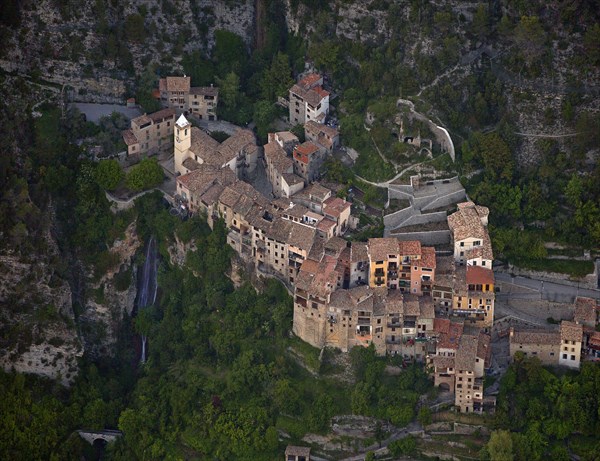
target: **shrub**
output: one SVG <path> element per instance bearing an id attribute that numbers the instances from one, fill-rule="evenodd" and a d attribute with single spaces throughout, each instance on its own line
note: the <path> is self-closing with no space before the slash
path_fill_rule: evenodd
<path id="1" fill-rule="evenodd" d="M 128 188 L 135 191 L 140 191 L 154 187 L 162 183 L 163 179 L 163 170 L 156 160 L 152 159 L 143 159 L 140 163 L 132 168 L 127 175 L 126 183 Z"/>

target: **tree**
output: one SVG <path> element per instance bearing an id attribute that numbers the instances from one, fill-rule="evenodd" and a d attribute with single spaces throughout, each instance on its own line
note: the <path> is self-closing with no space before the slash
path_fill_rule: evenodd
<path id="1" fill-rule="evenodd" d="M 138 164 L 131 168 L 126 178 L 126 184 L 128 188 L 135 191 L 139 191 L 151 188 L 157 186 L 162 183 L 164 175 L 162 168 L 155 159 L 151 159 L 145 158 Z"/>
<path id="2" fill-rule="evenodd" d="M 416 450 L 416 441 L 413 436 L 409 436 L 402 439 L 396 440 L 392 442 L 388 445 L 389 450 L 393 457 L 397 457 L 405 455 L 409 455 L 413 454 Z"/>
<path id="3" fill-rule="evenodd" d="M 600 64 L 600 24 L 596 23 L 587 30 L 584 36 L 584 45 L 586 53 L 592 65 L 596 65 L 596 66 Z"/>
<path id="4" fill-rule="evenodd" d="M 146 34 L 144 24 L 144 19 L 141 15 L 137 14 L 132 14 L 127 16 L 125 23 L 125 33 L 127 37 L 130 41 L 138 43 L 142 43 L 146 38 Z"/>
<path id="5" fill-rule="evenodd" d="M 514 457 L 513 450 L 513 444 L 510 432 L 506 430 L 496 430 L 492 432 L 489 442 L 486 446 L 490 461 L 513 461 Z"/>
<path id="6" fill-rule="evenodd" d="M 117 160 L 112 159 L 100 161 L 95 170 L 95 175 L 96 181 L 101 188 L 111 191 L 117 188 L 125 176 L 123 169 Z"/>
<path id="7" fill-rule="evenodd" d="M 483 4 L 479 4 L 476 11 L 473 16 L 473 21 L 471 26 L 473 34 L 477 36 L 480 39 L 482 39 L 489 34 L 489 22 L 490 22 L 487 5 Z"/>
<path id="8" fill-rule="evenodd" d="M 546 34 L 537 16 L 522 16 L 520 21 L 515 29 L 514 36 L 514 41 L 523 54 L 528 64 L 531 64 L 542 55 L 545 49 L 546 38 Z"/>
<path id="9" fill-rule="evenodd" d="M 238 104 L 241 96 L 240 91 L 240 80 L 238 76 L 235 72 L 229 72 L 223 79 L 217 78 L 217 83 L 219 87 L 219 99 L 223 104 L 226 110 L 234 110 Z"/>
<path id="10" fill-rule="evenodd" d="M 261 89 L 261 93 L 264 99 L 271 101 L 275 101 L 278 96 L 286 96 L 290 88 L 293 84 L 292 74 L 288 56 L 280 52 L 274 57 L 269 69 L 264 72 L 260 83 Z"/>
<path id="11" fill-rule="evenodd" d="M 432 423 L 432 415 L 431 411 L 429 407 L 424 406 L 419 409 L 419 410 L 417 418 L 419 423 L 423 426 L 426 426 Z"/>
<path id="12" fill-rule="evenodd" d="M 261 141 L 266 142 L 268 133 L 272 123 L 276 116 L 276 110 L 274 104 L 267 100 L 258 101 L 254 106 L 254 115 L 253 119 L 256 125 L 258 137 Z"/>

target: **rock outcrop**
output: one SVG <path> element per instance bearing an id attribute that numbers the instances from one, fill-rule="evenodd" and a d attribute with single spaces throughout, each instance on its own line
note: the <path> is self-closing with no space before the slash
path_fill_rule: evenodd
<path id="1" fill-rule="evenodd" d="M 137 276 L 136 253 L 142 244 L 136 232 L 135 222 L 127 227 L 124 239 L 115 241 L 109 252 L 118 256 L 114 259 L 118 262 L 97 280 L 90 273 L 86 285 L 86 294 L 83 310 L 78 319 L 85 351 L 93 357 L 98 356 L 111 355 L 115 353 L 114 347 L 124 315 L 130 316 L 133 310 L 136 296 L 136 282 Z"/>

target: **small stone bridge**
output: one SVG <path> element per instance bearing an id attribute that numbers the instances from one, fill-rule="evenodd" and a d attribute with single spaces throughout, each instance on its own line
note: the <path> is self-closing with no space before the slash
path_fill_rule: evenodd
<path id="1" fill-rule="evenodd" d="M 122 436 L 122 432 L 117 430 L 106 430 L 98 431 L 79 430 L 75 431 L 80 435 L 80 437 L 86 441 L 92 446 L 96 440 L 102 440 L 108 443 L 112 443 L 118 438 Z"/>

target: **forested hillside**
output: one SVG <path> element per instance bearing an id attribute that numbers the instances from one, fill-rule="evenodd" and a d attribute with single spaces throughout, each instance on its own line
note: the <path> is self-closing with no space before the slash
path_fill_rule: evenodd
<path id="1" fill-rule="evenodd" d="M 85 145 L 103 144 L 112 153 L 118 151 L 123 120 L 114 116 L 94 126 L 64 104 L 72 101 L 121 102 L 133 95 L 148 113 L 159 106 L 151 94 L 161 76 L 187 73 L 195 84 L 220 86 L 219 117 L 241 125 L 253 122 L 261 142 L 284 111 L 274 104 L 300 73 L 311 67 L 323 73 L 334 95 L 332 113 L 340 122 L 342 141 L 360 154 L 352 169 L 335 162 L 329 165 L 328 177 L 349 186 L 358 183 L 357 175 L 374 182 L 391 179 L 397 166 L 420 162 L 398 139 L 399 120 L 409 132 L 430 136 L 423 124 L 409 124 L 398 98 L 412 100 L 417 110 L 449 130 L 457 150 L 456 163 L 434 148 L 434 164 L 441 175 L 459 174 L 472 199 L 490 208 L 490 229 L 497 258 L 547 270 L 547 240 L 597 253 L 600 240 L 600 27 L 597 1 L 536 1 L 504 0 L 495 2 L 358 0 L 158 1 L 7 0 L 0 9 L 0 124 L 3 136 L 0 146 L 0 362 L 7 372 L 0 374 L 0 459 L 95 459 L 95 452 L 72 432 L 79 428 L 123 430 L 123 437 L 105 453 L 108 459 L 278 459 L 287 442 L 299 443 L 306 433 L 327 434 L 333 414 L 368 415 L 388 422 L 391 432 L 415 419 L 419 397 L 432 391 L 422 369 L 410 367 L 397 377 L 387 374 L 384 366 L 399 364 L 376 358 L 370 349 L 354 351 L 346 363 L 333 353 L 324 355 L 289 336 L 292 308 L 287 290 L 273 281 L 251 284 L 249 274 L 232 274 L 230 251 L 221 225 L 211 232 L 202 216 L 185 222 L 169 215 L 156 195 L 145 196 L 132 210 L 114 214 L 104 193 L 124 183 L 137 191 L 161 180 L 157 163 L 145 162 L 127 179 L 116 162 L 94 163 Z M 508 451 L 507 460 L 565 459 L 571 452 L 592 461 L 598 452 L 598 367 L 585 367 L 578 376 L 559 376 L 526 359 L 512 366 L 501 384 L 495 433 L 481 456 L 487 459 Z M 137 267 L 144 260 L 139 250 L 152 234 L 158 239 L 161 256 L 158 303 L 132 318 Z M 139 333 L 149 337 L 149 360 L 140 367 L 134 341 Z M 355 450 L 347 439 L 334 440 L 333 457 Z M 190 250 L 183 266 L 171 261 L 179 246 Z M 371 441 L 382 439 L 386 431 L 379 426 Z M 50 377 L 46 379 L 17 373 L 12 369 Z M 365 195 L 379 195 L 374 186 Z M 237 289 L 229 277 L 242 281 Z"/>

